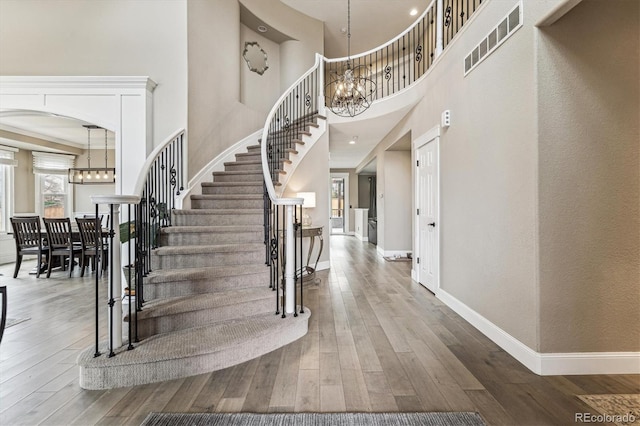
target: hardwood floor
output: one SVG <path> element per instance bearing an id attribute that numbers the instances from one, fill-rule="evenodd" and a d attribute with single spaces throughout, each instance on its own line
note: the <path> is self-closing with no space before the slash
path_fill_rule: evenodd
<path id="1" fill-rule="evenodd" d="M 385 262 L 372 247 L 349 236 L 335 236 L 331 239 L 332 269 L 320 273 L 322 282 L 307 289 L 304 302 L 312 311 L 308 334 L 294 343 L 256 359 L 221 371 L 162 383 L 104 391 L 85 391 L 78 386 L 77 354 L 93 342 L 93 275 L 67 278 L 64 272 L 54 272 L 50 279 L 28 276 L 27 272 L 36 262 L 24 262 L 18 279 L 12 279 L 13 265 L 0 265 L 0 285 L 8 286 L 8 317 L 30 319 L 7 329 L 0 348 L 0 425 L 140 424 L 150 411 L 191 412 L 368 411 L 478 411 L 490 425 L 564 425 L 574 423 L 574 412 L 598 414 L 576 398 L 575 394 L 640 393 L 640 376 L 563 376 L 541 377 L 530 372 L 410 278 L 410 262 Z M 101 292 L 107 284 L 103 278 Z"/>

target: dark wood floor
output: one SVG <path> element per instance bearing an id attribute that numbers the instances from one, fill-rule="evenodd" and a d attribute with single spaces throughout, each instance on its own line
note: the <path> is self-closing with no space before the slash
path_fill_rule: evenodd
<path id="1" fill-rule="evenodd" d="M 640 376 L 564 376 L 540 377 L 530 372 L 410 278 L 410 262 L 384 262 L 370 245 L 347 236 L 331 237 L 332 269 L 321 273 L 322 281 L 306 291 L 305 303 L 312 311 L 309 334 L 292 344 L 249 362 L 217 372 L 162 383 L 104 391 L 87 391 L 79 388 L 75 360 L 79 352 L 93 342 L 93 276 L 66 278 L 65 272 L 54 272 L 50 279 L 27 276 L 32 263 L 24 263 L 18 279 L 11 279 L 13 265 L 0 266 L 0 283 L 9 287 L 9 317 L 31 319 L 7 329 L 0 350 L 0 425 L 138 424 L 152 411 L 176 412 L 377 411 L 478 411 L 489 424 L 528 425 L 564 425 L 574 423 L 574 413 L 596 413 L 575 397 L 579 394 L 640 393 Z"/>

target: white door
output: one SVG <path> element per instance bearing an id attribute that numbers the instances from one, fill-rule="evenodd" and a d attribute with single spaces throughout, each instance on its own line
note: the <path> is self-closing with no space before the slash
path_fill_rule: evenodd
<path id="1" fill-rule="evenodd" d="M 439 138 L 435 138 L 418 148 L 417 153 L 418 168 L 417 179 L 417 216 L 419 247 L 418 260 L 418 281 L 428 289 L 435 293 L 439 284 L 439 193 L 438 170 L 438 142 Z"/>

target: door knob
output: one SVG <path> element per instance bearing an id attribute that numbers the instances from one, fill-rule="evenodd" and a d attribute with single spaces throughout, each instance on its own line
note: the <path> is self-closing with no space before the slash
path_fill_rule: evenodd
<path id="1" fill-rule="evenodd" d="M 428 226 L 436 227 L 434 226 L 436 225 L 435 222 L 431 222 L 433 223 L 429 223 Z"/>

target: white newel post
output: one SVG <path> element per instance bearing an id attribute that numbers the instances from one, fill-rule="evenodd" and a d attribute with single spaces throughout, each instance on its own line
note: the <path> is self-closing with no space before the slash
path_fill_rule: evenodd
<path id="1" fill-rule="evenodd" d="M 293 224 L 293 213 L 294 205 L 286 205 L 286 244 L 285 263 L 286 267 L 285 272 L 285 287 L 286 291 L 285 306 L 285 313 L 292 314 L 295 312 L 295 286 L 294 255 L 295 257 L 294 246 L 295 230 Z"/>
<path id="2" fill-rule="evenodd" d="M 444 44 L 444 24 L 443 26 L 444 11 L 443 0 L 437 0 L 436 23 L 436 43 L 435 56 L 436 58 L 442 53 Z"/>
<path id="3" fill-rule="evenodd" d="M 112 351 L 122 346 L 122 331 L 123 325 L 122 296 L 123 292 L 122 281 L 121 252 L 121 245 L 119 232 L 120 218 L 120 204 L 139 204 L 141 197 L 137 196 L 115 195 L 95 195 L 91 196 L 92 204 L 101 205 L 109 205 L 110 214 L 112 214 L 111 223 L 114 230 L 114 235 L 109 248 L 109 274 L 107 304 L 113 302 L 113 309 L 107 309 L 108 339 L 114 343 L 109 349 Z"/>

